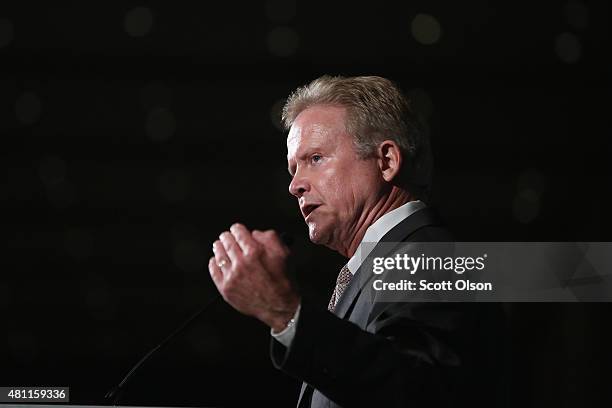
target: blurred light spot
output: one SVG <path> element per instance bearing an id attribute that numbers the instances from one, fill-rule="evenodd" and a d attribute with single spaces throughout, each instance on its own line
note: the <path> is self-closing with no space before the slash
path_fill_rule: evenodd
<path id="1" fill-rule="evenodd" d="M 146 132 L 149 138 L 154 141 L 159 142 L 168 140 L 174 133 L 176 129 L 176 122 L 174 114 L 169 109 L 158 107 L 149 111 L 146 121 Z"/>
<path id="2" fill-rule="evenodd" d="M 296 11 L 296 4 L 295 0 L 266 0 L 266 16 L 271 20 L 279 22 L 286 22 L 290 20 L 295 17 Z"/>
<path id="3" fill-rule="evenodd" d="M 126 13 L 124 21 L 124 27 L 127 34 L 133 37 L 142 37 L 149 33 L 152 28 L 154 20 L 153 14 L 150 8 L 146 7 L 136 7 Z"/>
<path id="4" fill-rule="evenodd" d="M 515 198 L 513 204 L 513 211 L 515 219 L 520 222 L 526 224 L 532 222 L 539 215 L 540 207 L 540 203 L 539 194 L 535 191 L 531 189 L 524 189 L 519 192 Z"/>
<path id="5" fill-rule="evenodd" d="M 170 170 L 161 175 L 159 181 L 159 190 L 162 196 L 169 202 L 175 202 L 184 201 L 189 195 L 191 191 L 191 179 L 190 174 L 183 170 L 175 169 L 177 170 Z"/>
<path id="6" fill-rule="evenodd" d="M 580 59 L 582 50 L 580 42 L 578 38 L 573 34 L 566 32 L 561 34 L 556 38 L 555 43 L 555 50 L 558 56 L 563 62 L 568 63 L 575 63 Z"/>
<path id="7" fill-rule="evenodd" d="M 93 235 L 86 230 L 78 228 L 71 228 L 66 231 L 64 239 L 64 246 L 67 253 L 75 259 L 80 260 L 88 258 L 93 253 Z"/>
<path id="8" fill-rule="evenodd" d="M 271 54 L 281 57 L 287 57 L 293 55 L 297 50 L 299 39 L 297 32 L 293 29 L 289 27 L 276 27 L 268 33 L 267 40 L 268 48 Z"/>
<path id="9" fill-rule="evenodd" d="M 47 156 L 42 159 L 39 165 L 39 175 L 42 181 L 47 188 L 51 188 L 56 185 L 64 181 L 66 176 L 66 164 L 61 158 L 53 156 Z"/>
<path id="10" fill-rule="evenodd" d="M 285 98 L 281 98 L 275 102 L 272 106 L 270 110 L 270 118 L 273 125 L 280 131 L 284 131 L 284 129 L 281 118 L 282 114 L 282 110 L 285 104 L 286 100 Z"/>
<path id="11" fill-rule="evenodd" d="M 111 296 L 109 286 L 105 280 L 100 276 L 93 274 L 89 274 L 86 279 L 81 284 L 81 293 L 88 311 L 93 318 L 100 321 L 108 321 L 114 318 L 116 311 L 116 304 Z"/>
<path id="12" fill-rule="evenodd" d="M 15 106 L 15 111 L 18 121 L 25 125 L 31 125 L 35 123 L 39 120 L 42 110 L 42 103 L 39 97 L 33 92 L 27 91 L 22 93 L 17 99 Z"/>
<path id="13" fill-rule="evenodd" d="M 73 186 L 68 182 L 64 180 L 47 188 L 47 197 L 52 206 L 59 209 L 65 209 L 69 207 L 75 203 L 76 199 L 76 192 Z"/>
<path id="14" fill-rule="evenodd" d="M 180 240 L 175 244 L 173 252 L 173 258 L 176 266 L 185 272 L 198 272 L 203 270 L 208 261 L 203 247 L 199 242 L 191 240 Z"/>
<path id="15" fill-rule="evenodd" d="M 142 88 L 140 94 L 142 107 L 147 111 L 156 107 L 160 107 L 169 108 L 172 101 L 172 89 L 161 81 L 151 81 Z"/>
<path id="16" fill-rule="evenodd" d="M 5 19 L 0 19 L 0 48 L 7 46 L 13 41 L 14 34 L 14 30 L 13 25 L 9 20 Z"/>
<path id="17" fill-rule="evenodd" d="M 408 97 L 411 103 L 414 110 L 421 116 L 426 119 L 429 119 L 433 113 L 433 102 L 428 92 L 421 88 L 417 88 L 408 92 Z"/>
<path id="18" fill-rule="evenodd" d="M 436 18 L 428 14 L 417 14 L 413 20 L 412 19 L 411 28 L 412 34 L 416 41 L 425 45 L 430 45 L 438 42 L 441 36 L 442 32 L 440 24 Z"/>
<path id="19" fill-rule="evenodd" d="M 589 19 L 589 13 L 587 8 L 584 4 L 580 2 L 575 0 L 571 0 L 566 3 L 564 7 L 564 11 L 566 18 L 571 27 L 578 30 L 586 29 L 588 27 Z"/>
<path id="20" fill-rule="evenodd" d="M 14 332 L 8 331 L 7 336 L 7 342 L 11 353 L 15 361 L 26 366 L 32 363 L 38 355 L 39 349 L 36 339 L 31 333 L 23 332 Z"/>

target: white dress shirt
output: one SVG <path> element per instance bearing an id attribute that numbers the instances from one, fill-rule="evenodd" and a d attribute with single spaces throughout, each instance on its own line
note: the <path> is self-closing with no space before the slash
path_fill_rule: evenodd
<path id="1" fill-rule="evenodd" d="M 411 201 L 387 213 L 382 216 L 367 229 L 362 240 L 355 253 L 349 260 L 347 264 L 349 271 L 354 275 L 361 265 L 362 261 L 368 256 L 374 245 L 361 245 L 364 243 L 377 243 L 392 229 L 402 221 L 417 211 L 425 207 L 423 202 L 418 200 Z M 293 318 L 293 323 L 277 334 L 271 329 L 271 335 L 284 346 L 289 347 L 294 338 L 301 305 L 299 305 Z"/>

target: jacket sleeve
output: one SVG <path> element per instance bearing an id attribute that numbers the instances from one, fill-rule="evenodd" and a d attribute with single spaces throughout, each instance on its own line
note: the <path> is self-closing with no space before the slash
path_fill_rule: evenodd
<path id="1" fill-rule="evenodd" d="M 465 391 L 474 365 L 473 355 L 475 327 L 479 321 L 476 304 L 446 303 L 399 303 L 377 304 L 372 313 L 372 319 L 365 330 L 328 312 L 314 308 L 304 300 L 295 335 L 289 349 L 272 339 L 271 357 L 275 367 L 308 383 L 336 403 L 345 407 L 359 406 L 412 407 L 424 406 L 431 407 L 454 405 Z"/>

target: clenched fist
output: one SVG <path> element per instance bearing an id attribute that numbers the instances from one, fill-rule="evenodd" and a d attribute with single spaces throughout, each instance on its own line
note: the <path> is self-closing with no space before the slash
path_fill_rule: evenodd
<path id="1" fill-rule="evenodd" d="M 286 262 L 290 251 L 282 242 L 275 231 L 250 231 L 242 224 L 233 224 L 229 231 L 221 233 L 219 239 L 212 244 L 215 256 L 210 259 L 208 265 L 211 277 L 225 301 L 241 313 L 255 317 L 269 326 L 276 332 L 282 331 L 293 316 L 300 302 L 300 297 L 294 290 L 286 274 Z"/>

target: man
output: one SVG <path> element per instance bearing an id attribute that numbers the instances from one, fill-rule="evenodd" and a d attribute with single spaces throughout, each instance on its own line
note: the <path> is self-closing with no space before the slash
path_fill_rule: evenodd
<path id="1" fill-rule="evenodd" d="M 490 372 L 475 373 L 488 362 L 491 370 L 495 360 L 488 358 L 491 343 L 480 344 L 482 330 L 490 311 L 467 304 L 392 302 L 378 302 L 365 295 L 361 261 L 367 254 L 361 242 L 450 241 L 449 235 L 422 201 L 428 189 L 431 163 L 428 143 L 407 100 L 393 83 L 383 78 L 370 76 L 349 78 L 324 76 L 299 89 L 289 97 L 283 111 L 283 119 L 289 131 L 287 139 L 287 161 L 292 180 L 288 189 L 297 199 L 312 242 L 327 246 L 350 260 L 341 271 L 327 311 L 300 297 L 285 275 L 285 265 L 289 252 L 274 231 L 251 231 L 236 223 L 213 244 L 214 256 L 209 262 L 209 271 L 223 298 L 238 311 L 255 317 L 270 327 L 272 335 L 271 356 L 276 367 L 304 381 L 298 407 L 405 406 L 475 406 L 480 402 L 472 390 L 487 396 L 492 390 L 483 383 L 472 383 L 495 376 Z"/>

